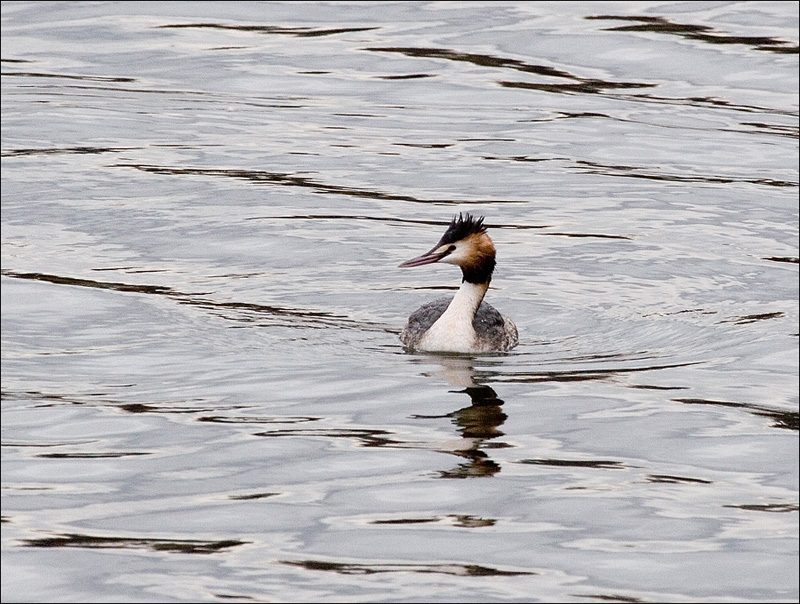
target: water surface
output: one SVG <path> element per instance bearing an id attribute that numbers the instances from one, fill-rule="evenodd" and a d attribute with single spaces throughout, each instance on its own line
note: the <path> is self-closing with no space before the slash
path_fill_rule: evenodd
<path id="1" fill-rule="evenodd" d="M 789 2 L 151 3 L 5 3 L 2 7 L 2 207 L 3 601 L 647 602 L 798 601 L 798 11 Z M 406 355 L 397 338 L 408 313 L 459 285 L 454 267 L 395 268 L 435 244 L 454 213 L 484 214 L 500 255 L 488 301 L 516 321 L 522 343 L 507 356 Z"/>

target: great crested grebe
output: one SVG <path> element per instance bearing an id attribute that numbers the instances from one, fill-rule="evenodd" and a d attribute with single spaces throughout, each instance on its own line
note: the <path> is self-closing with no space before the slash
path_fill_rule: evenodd
<path id="1" fill-rule="evenodd" d="M 505 352 L 518 345 L 518 333 L 515 324 L 483 300 L 489 286 L 495 265 L 495 248 L 483 225 L 484 217 L 476 218 L 467 213 L 455 217 L 438 243 L 429 252 L 400 264 L 401 268 L 414 267 L 439 262 L 454 264 L 461 268 L 463 277 L 461 286 L 454 297 L 437 299 L 422 306 L 411 315 L 400 337 L 406 350 L 413 351 L 465 353 Z"/>

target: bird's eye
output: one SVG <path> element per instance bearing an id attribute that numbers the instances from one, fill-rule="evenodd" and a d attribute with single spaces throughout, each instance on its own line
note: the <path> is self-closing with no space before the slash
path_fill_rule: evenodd
<path id="1" fill-rule="evenodd" d="M 448 248 L 447 251 L 448 254 L 453 252 L 457 249 L 456 246 L 451 244 Z"/>

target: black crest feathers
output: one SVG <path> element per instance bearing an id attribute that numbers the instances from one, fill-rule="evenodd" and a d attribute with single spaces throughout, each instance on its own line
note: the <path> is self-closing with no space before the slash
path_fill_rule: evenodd
<path id="1" fill-rule="evenodd" d="M 475 234 L 484 233 L 487 229 L 483 225 L 484 217 L 475 218 L 470 213 L 459 213 L 459 215 L 454 217 L 447 230 L 441 238 L 439 245 L 442 245 L 455 242 L 463 239 L 470 235 Z"/>

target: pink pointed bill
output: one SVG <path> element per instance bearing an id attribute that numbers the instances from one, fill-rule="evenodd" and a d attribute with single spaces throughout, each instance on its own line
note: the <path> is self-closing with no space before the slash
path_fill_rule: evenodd
<path id="1" fill-rule="evenodd" d="M 447 252 L 436 252 L 432 249 L 431 251 L 412 259 L 406 261 L 400 264 L 398 268 L 405 268 L 421 266 L 437 262 L 447 255 Z"/>

